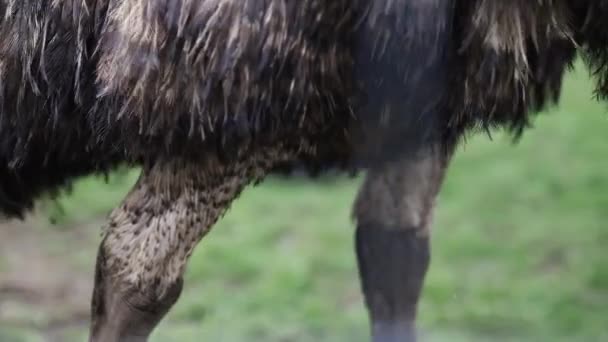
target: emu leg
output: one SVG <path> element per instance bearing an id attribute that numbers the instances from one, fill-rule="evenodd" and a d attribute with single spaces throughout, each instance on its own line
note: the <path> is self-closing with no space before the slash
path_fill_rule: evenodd
<path id="1" fill-rule="evenodd" d="M 414 326 L 419 298 L 430 259 L 429 242 L 429 231 L 435 199 L 440 187 L 449 157 L 439 150 L 427 151 L 421 156 L 389 163 L 370 169 L 356 201 L 354 211 L 357 221 L 355 244 L 361 282 L 372 326 L 372 337 L 374 342 L 416 341 L 416 335 Z"/>
<path id="2" fill-rule="evenodd" d="M 249 181 L 262 176 L 265 172 L 265 161 L 250 159 L 248 164 L 235 164 L 228 168 L 210 162 L 195 164 L 182 161 L 162 161 L 145 168 L 137 183 L 118 208 L 112 212 L 99 250 L 92 304 L 92 319 L 90 340 L 95 342 L 146 341 L 155 327 L 178 299 L 182 288 L 182 277 L 187 261 L 195 246 Z"/>

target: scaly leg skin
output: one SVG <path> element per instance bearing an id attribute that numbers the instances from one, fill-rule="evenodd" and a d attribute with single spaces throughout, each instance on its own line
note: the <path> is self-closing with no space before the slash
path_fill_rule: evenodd
<path id="1" fill-rule="evenodd" d="M 430 259 L 429 232 L 434 204 L 438 192 L 451 154 L 438 149 L 430 149 L 419 156 L 384 164 L 369 170 L 354 206 L 354 214 L 357 220 L 357 227 L 355 245 L 361 283 L 371 322 L 372 338 L 373 342 L 411 342 L 416 341 L 415 323 L 417 310 L 417 305 Z"/>
<path id="2" fill-rule="evenodd" d="M 179 298 L 183 282 L 182 278 L 187 261 L 196 245 L 249 182 L 261 178 L 279 158 L 279 153 L 266 152 L 248 156 L 243 162 L 233 163 L 229 166 L 223 165 L 216 160 L 196 163 L 181 160 L 159 161 L 145 168 L 139 180 L 120 206 L 111 213 L 98 254 L 92 304 L 91 342 L 117 342 L 146 341 L 156 326 Z"/>

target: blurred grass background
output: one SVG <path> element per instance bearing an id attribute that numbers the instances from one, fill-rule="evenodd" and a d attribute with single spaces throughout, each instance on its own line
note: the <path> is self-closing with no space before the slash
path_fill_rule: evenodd
<path id="1" fill-rule="evenodd" d="M 535 128 L 526 132 L 521 142 L 514 146 L 504 134 L 496 134 L 491 141 L 483 135 L 472 138 L 459 151 L 450 169 L 439 200 L 433 232 L 433 257 L 420 307 L 420 331 L 431 341 L 608 341 L 608 118 L 605 105 L 592 100 L 592 85 L 586 72 L 578 70 L 567 77 L 560 106 L 535 120 Z M 368 341 L 368 322 L 360 294 L 352 242 L 353 232 L 350 210 L 360 179 L 339 177 L 316 180 L 274 178 L 245 192 L 226 216 L 198 247 L 189 265 L 185 290 L 179 302 L 154 335 L 153 341 Z M 39 225 L 57 235 L 73 229 L 87 229 L 94 238 L 79 245 L 58 245 L 58 249 L 81 258 L 83 276 L 92 277 L 92 265 L 99 233 L 95 227 L 81 228 L 88 222 L 98 222 L 124 195 L 137 176 L 135 172 L 112 177 L 109 184 L 95 178 L 87 178 L 77 183 L 71 196 L 61 198 L 59 206 L 47 206 L 38 212 L 57 222 L 54 226 Z M 27 326 L 4 323 L 0 320 L 0 341 L 44 341 L 44 335 Z M 84 325 L 73 327 L 62 334 L 58 341 L 85 341 L 86 329 Z M 71 248 L 87 252 L 75 255 Z"/>

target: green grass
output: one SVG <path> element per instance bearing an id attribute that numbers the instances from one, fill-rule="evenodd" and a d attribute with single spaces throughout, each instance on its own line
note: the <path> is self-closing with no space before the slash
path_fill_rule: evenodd
<path id="1" fill-rule="evenodd" d="M 586 74 L 580 72 L 570 76 L 565 86 L 561 106 L 538 118 L 519 144 L 513 146 L 507 136 L 497 133 L 492 142 L 485 136 L 473 137 L 458 153 L 451 167 L 440 197 L 433 233 L 433 257 L 420 307 L 420 328 L 433 341 L 608 341 L 608 193 L 608 116 L 603 105 L 592 100 L 592 90 Z M 189 265 L 185 291 L 180 301 L 154 335 L 154 341 L 367 341 L 368 329 L 366 314 L 361 300 L 352 243 L 353 224 L 350 220 L 350 207 L 360 179 L 340 179 L 318 181 L 273 179 L 245 192 L 227 215 L 198 247 Z M 119 200 L 135 177 L 134 173 L 108 187 L 97 180 L 88 179 L 76 185 L 73 196 L 61 200 L 65 220 L 82 220 L 105 211 Z"/>

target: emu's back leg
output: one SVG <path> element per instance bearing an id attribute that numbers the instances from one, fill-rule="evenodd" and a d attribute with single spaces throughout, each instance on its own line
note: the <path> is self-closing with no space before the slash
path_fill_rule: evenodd
<path id="1" fill-rule="evenodd" d="M 133 341 L 145 341 L 155 327 L 178 299 L 182 286 L 182 277 L 187 260 L 198 242 L 228 207 L 231 202 L 250 180 L 261 177 L 268 168 L 273 157 L 269 156 L 252 157 L 245 163 L 234 163 L 229 169 L 214 162 L 194 163 L 183 161 L 160 161 L 144 169 L 139 180 L 120 206 L 111 213 L 98 256 L 92 307 L 91 341 L 100 342 Z"/>
<path id="2" fill-rule="evenodd" d="M 384 164 L 369 170 L 354 207 L 354 214 L 357 220 L 356 247 L 361 282 L 371 321 L 373 342 L 416 341 L 416 335 L 414 326 L 418 301 L 429 262 L 429 231 L 435 198 L 440 188 L 450 155 L 437 149 L 425 152 L 420 156 Z"/>

